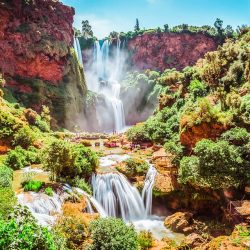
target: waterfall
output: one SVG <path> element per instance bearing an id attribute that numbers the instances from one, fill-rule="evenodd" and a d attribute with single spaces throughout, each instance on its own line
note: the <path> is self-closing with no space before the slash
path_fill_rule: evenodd
<path id="1" fill-rule="evenodd" d="M 143 202 L 142 198 L 139 192 L 136 187 L 132 186 L 128 181 L 122 174 L 116 173 L 108 173 L 106 174 L 101 174 L 93 175 L 92 178 L 93 195 L 96 200 L 101 204 L 108 216 L 116 217 L 120 217 L 126 220 L 131 220 L 141 218 L 146 218 L 146 211 Z"/>
<path id="2" fill-rule="evenodd" d="M 121 50 L 121 43 L 120 39 L 117 39 L 117 43 L 115 47 L 110 44 L 109 40 L 99 41 L 95 41 L 94 45 L 93 66 L 93 74 L 95 74 L 97 83 L 93 82 L 93 77 L 89 77 L 91 80 L 91 84 L 88 84 L 89 89 L 97 92 L 105 97 L 107 103 L 109 103 L 112 110 L 107 110 L 107 113 L 113 118 L 114 126 L 113 128 L 110 128 L 110 131 L 122 131 L 125 126 L 125 118 L 123 104 L 120 98 L 120 89 L 121 87 L 119 83 L 120 78 L 123 65 L 122 55 Z M 103 114 L 99 114 L 99 118 L 103 116 Z"/>
<path id="3" fill-rule="evenodd" d="M 92 176 L 92 181 L 93 195 L 97 202 L 101 205 L 108 216 L 121 217 L 125 220 L 134 220 L 143 219 L 150 215 L 152 211 L 152 193 L 156 175 L 157 175 L 157 170 L 151 165 L 149 168 L 144 184 L 143 190 L 141 196 L 136 187 L 132 186 L 128 180 L 121 174 L 117 173 L 98 174 Z"/>
<path id="4" fill-rule="evenodd" d="M 81 49 L 79 41 L 80 40 L 76 37 L 74 37 L 74 47 L 76 54 L 81 66 L 83 66 L 82 52 Z"/>
<path id="5" fill-rule="evenodd" d="M 26 193 L 22 193 L 17 196 L 19 204 L 23 206 L 27 206 L 33 215 L 41 225 L 45 226 L 54 224 L 56 218 L 55 215 L 61 213 L 61 207 L 63 203 L 65 197 L 62 195 L 61 196 L 55 193 L 54 192 L 52 197 L 50 197 L 43 193 L 28 192 Z"/>
<path id="6" fill-rule="evenodd" d="M 150 165 L 149 169 L 146 176 L 144 183 L 144 186 L 142 192 L 142 198 L 144 202 L 146 210 L 147 215 L 150 215 L 152 212 L 152 194 L 155 181 L 156 175 L 157 175 L 157 171 L 153 165 Z"/>

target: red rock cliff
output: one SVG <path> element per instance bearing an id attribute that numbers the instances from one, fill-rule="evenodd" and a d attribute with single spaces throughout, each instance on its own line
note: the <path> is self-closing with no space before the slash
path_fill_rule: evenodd
<path id="1" fill-rule="evenodd" d="M 84 94 L 86 89 L 83 72 L 79 67 L 70 48 L 72 46 L 73 34 L 72 24 L 73 24 L 74 9 L 54 0 L 0 0 L 0 69 L 4 74 L 8 87 L 18 100 L 26 105 L 39 110 L 43 104 L 50 106 L 55 117 L 64 126 L 67 114 L 66 106 L 69 110 L 72 103 L 75 112 L 79 111 L 77 107 L 76 101 L 80 100 Z"/>
<path id="2" fill-rule="evenodd" d="M 134 68 L 141 69 L 152 69 L 164 71 L 167 68 L 175 68 L 179 70 L 185 67 L 194 65 L 199 58 L 203 57 L 206 52 L 215 50 L 219 44 L 211 37 L 209 37 L 201 33 L 192 34 L 190 33 L 162 33 L 158 34 L 146 34 L 138 36 L 128 42 L 128 48 L 132 53 L 132 64 Z"/>

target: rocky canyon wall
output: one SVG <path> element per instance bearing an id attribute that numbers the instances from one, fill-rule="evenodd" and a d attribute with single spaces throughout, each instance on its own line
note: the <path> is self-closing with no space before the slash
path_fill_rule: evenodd
<path id="1" fill-rule="evenodd" d="M 202 33 L 193 33 L 184 32 L 180 33 L 153 33 L 145 34 L 141 35 L 129 40 L 127 47 L 130 54 L 131 66 L 136 69 L 142 70 L 147 69 L 163 71 L 167 68 L 176 68 L 177 70 L 181 70 L 187 66 L 191 66 L 195 64 L 199 58 L 202 58 L 206 52 L 216 50 L 218 43 L 214 38 L 209 36 Z"/>
<path id="2" fill-rule="evenodd" d="M 84 97 L 86 93 L 86 87 L 83 70 L 78 63 L 73 49 L 71 49 L 73 42 L 73 31 L 72 26 L 74 13 L 74 9 L 52 0 L 0 0 L 0 69 L 6 80 L 6 88 L 22 103 L 26 106 L 31 107 L 38 111 L 40 111 L 42 105 L 50 106 L 55 125 L 65 126 L 69 128 L 74 127 L 74 121 L 78 118 L 78 114 L 82 112 Z"/>

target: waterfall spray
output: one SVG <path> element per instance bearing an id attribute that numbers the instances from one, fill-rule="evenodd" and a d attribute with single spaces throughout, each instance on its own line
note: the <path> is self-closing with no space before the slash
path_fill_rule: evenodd
<path id="1" fill-rule="evenodd" d="M 74 47 L 76 54 L 81 66 L 83 66 L 82 52 L 81 49 L 79 41 L 80 40 L 76 37 L 74 37 Z"/>

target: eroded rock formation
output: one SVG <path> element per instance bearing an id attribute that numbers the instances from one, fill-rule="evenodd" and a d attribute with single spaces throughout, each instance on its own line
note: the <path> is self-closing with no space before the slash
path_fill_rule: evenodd
<path id="1" fill-rule="evenodd" d="M 69 48 L 72 47 L 73 33 L 72 25 L 73 23 L 74 9 L 52 0 L 15 0 L 5 1 L 1 0 L 0 5 L 0 51 L 1 55 L 0 60 L 0 69 L 3 73 L 6 80 L 6 86 L 20 102 L 39 111 L 42 105 L 48 105 L 51 109 L 53 116 L 60 125 L 71 127 L 73 126 L 73 121 L 77 119 L 76 114 L 80 112 L 83 107 L 83 98 L 86 92 L 85 80 L 82 68 L 80 68 L 75 57 L 74 51 Z M 69 119 L 72 122 L 68 123 Z"/>
<path id="2" fill-rule="evenodd" d="M 131 59 L 133 67 L 139 69 L 147 69 L 164 71 L 167 68 L 176 68 L 177 70 L 181 70 L 187 66 L 191 66 L 195 64 L 199 58 L 202 58 L 206 52 L 215 50 L 218 46 L 218 42 L 213 38 L 208 36 L 201 33 L 192 34 L 190 33 L 162 33 L 158 34 L 157 33 L 153 34 L 146 34 L 136 37 L 128 42 L 128 50 L 131 51 L 132 57 Z"/>

